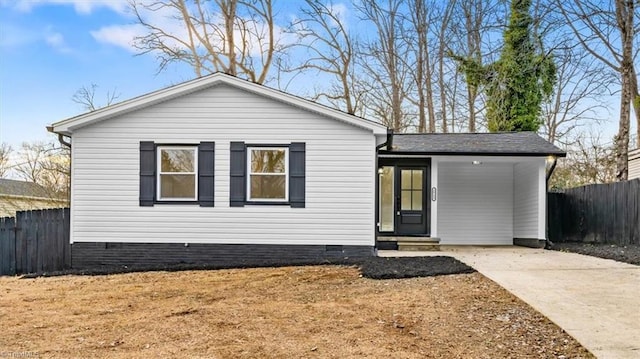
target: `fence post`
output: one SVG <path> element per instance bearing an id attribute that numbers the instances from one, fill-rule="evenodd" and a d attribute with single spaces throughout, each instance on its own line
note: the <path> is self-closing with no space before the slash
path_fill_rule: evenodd
<path id="1" fill-rule="evenodd" d="M 63 214 L 62 222 L 63 226 L 62 225 L 63 230 L 62 234 L 64 242 L 64 269 L 72 268 L 72 253 L 70 239 L 70 208 L 64 208 L 62 212 Z"/>
<path id="2" fill-rule="evenodd" d="M 16 222 L 14 217 L 5 217 L 0 219 L 0 275 L 16 275 L 16 254 L 15 231 Z"/>

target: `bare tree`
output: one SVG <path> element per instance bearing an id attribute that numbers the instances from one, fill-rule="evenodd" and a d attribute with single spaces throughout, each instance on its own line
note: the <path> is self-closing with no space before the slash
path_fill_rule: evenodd
<path id="1" fill-rule="evenodd" d="M 417 128 L 418 132 L 436 132 L 435 119 L 435 111 L 433 95 L 433 87 L 432 83 L 433 73 L 431 54 L 429 45 L 431 41 L 429 32 L 432 21 L 432 12 L 435 4 L 429 4 L 424 0 L 411 0 L 409 3 L 409 13 L 410 29 L 406 31 L 412 35 L 405 38 L 413 55 L 414 62 L 411 73 L 415 85 L 416 99 L 413 103 L 417 106 L 418 114 L 418 124 Z M 427 117 L 429 125 L 427 129 Z"/>
<path id="2" fill-rule="evenodd" d="M 616 179 L 621 180 L 626 180 L 628 175 L 628 155 L 630 124 L 631 107 L 633 103 L 638 126 L 638 133 L 640 133 L 640 96 L 637 83 L 637 71 L 633 60 L 637 58 L 638 48 L 634 51 L 633 46 L 640 31 L 640 15 L 636 12 L 637 0 L 617 0 L 610 2 L 605 2 L 590 0 L 578 0 L 566 1 L 556 0 L 556 5 L 566 20 L 566 24 L 572 31 L 579 44 L 594 57 L 619 74 L 621 86 L 619 126 L 616 138 Z"/>
<path id="3" fill-rule="evenodd" d="M 407 97 L 408 89 L 409 66 L 406 61 L 408 56 L 406 42 L 402 42 L 403 20 L 407 16 L 401 16 L 402 0 L 389 0 L 384 4 L 374 0 L 364 0 L 359 4 L 355 6 L 360 12 L 364 19 L 372 24 L 375 30 L 375 40 L 369 42 L 366 47 L 366 55 L 361 59 L 363 68 L 371 80 L 371 84 L 368 94 L 368 104 L 373 115 L 386 125 L 399 132 L 404 131 L 409 125 L 410 120 L 405 118 L 404 103 Z"/>
<path id="4" fill-rule="evenodd" d="M 569 188 L 588 184 L 603 183 L 609 183 L 616 180 L 616 165 L 614 156 L 614 145 L 603 143 L 599 134 L 592 130 L 577 137 L 573 145 L 567 152 L 567 158 L 563 159 L 558 165 L 551 178 L 549 184 L 551 188 Z"/>
<path id="5" fill-rule="evenodd" d="M 69 163 L 70 159 L 70 149 L 66 147 L 58 147 L 52 142 L 39 142 L 29 143 L 25 142 L 17 152 L 16 163 L 13 167 L 13 169 L 18 178 L 39 184 L 47 190 L 51 198 L 68 198 L 70 181 Z"/>
<path id="6" fill-rule="evenodd" d="M 82 106 L 85 110 L 89 111 L 93 111 L 104 106 L 108 106 L 112 104 L 119 98 L 120 94 L 117 94 L 115 89 L 112 91 L 106 93 L 106 98 L 104 103 L 97 102 L 96 97 L 96 91 L 99 86 L 93 83 L 88 86 L 84 86 L 77 90 L 72 97 L 72 101 Z"/>
<path id="7" fill-rule="evenodd" d="M 576 130 L 588 124 L 600 124 L 601 120 L 598 116 L 599 112 L 606 109 L 606 105 L 602 102 L 602 97 L 607 94 L 606 83 L 612 80 L 609 72 L 591 56 L 580 48 L 564 48 L 554 52 L 557 65 L 557 84 L 553 95 L 543 106 L 542 113 L 543 119 L 542 132 L 549 142 L 567 145 L 575 142 Z"/>
<path id="8" fill-rule="evenodd" d="M 8 144 L 4 142 L 0 144 L 0 178 L 4 178 L 8 173 L 10 169 L 10 158 L 13 151 L 12 147 Z"/>
<path id="9" fill-rule="evenodd" d="M 184 0 L 157 0 L 149 3 L 137 0 L 131 0 L 130 6 L 137 20 L 147 31 L 146 35 L 135 38 L 134 45 L 143 53 L 154 53 L 159 61 L 159 71 L 164 70 L 170 63 L 181 62 L 190 65 L 198 77 L 215 72 L 222 72 L 246 78 L 255 83 L 262 83 L 266 81 L 274 59 L 280 48 L 271 0 L 216 0 L 212 1 L 196 0 L 188 2 Z M 162 16 L 166 19 L 177 21 L 182 31 L 165 27 L 157 19 Z"/>
<path id="10" fill-rule="evenodd" d="M 326 74 L 334 78 L 330 87 L 318 90 L 312 97 L 313 101 L 325 99 L 335 107 L 343 110 L 353 115 L 362 108 L 362 97 L 364 93 L 358 80 L 355 60 L 357 55 L 357 47 L 354 39 L 349 33 L 343 21 L 345 15 L 331 2 L 323 2 L 316 0 L 306 0 L 305 5 L 300 11 L 300 16 L 292 25 L 292 30 L 299 39 L 297 46 L 302 48 L 306 51 L 307 55 L 304 63 L 291 66 L 285 71 L 304 73 L 312 71 L 319 75 Z"/>
<path id="11" fill-rule="evenodd" d="M 437 74 L 440 97 L 440 114 L 442 122 L 442 132 L 448 132 L 448 126 L 447 121 L 448 117 L 447 98 L 447 91 L 446 76 L 447 78 L 446 66 L 447 56 L 449 48 L 446 40 L 450 22 L 453 12 L 455 2 L 449 2 L 441 9 L 440 20 L 441 21 L 438 33 L 438 37 L 439 41 L 437 49 L 437 57 L 438 69 Z"/>

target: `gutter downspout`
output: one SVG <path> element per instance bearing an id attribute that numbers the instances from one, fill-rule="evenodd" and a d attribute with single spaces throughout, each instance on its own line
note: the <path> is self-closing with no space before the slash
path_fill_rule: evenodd
<path id="1" fill-rule="evenodd" d="M 549 189 L 549 181 L 556 167 L 557 163 L 557 157 L 552 155 L 553 161 L 548 171 L 547 170 L 545 185 L 545 195 L 548 195 Z M 551 248 L 553 244 L 549 238 L 549 231 L 548 208 L 548 204 L 546 200 L 545 202 L 547 206 L 545 213 L 547 217 L 546 220 L 546 228 L 545 249 L 551 249 Z"/>
<path id="2" fill-rule="evenodd" d="M 64 137 L 65 137 L 63 134 L 54 132 L 53 130 L 53 126 L 47 126 L 46 128 L 48 132 L 52 133 L 56 133 L 58 136 L 58 141 L 63 145 L 67 147 L 71 148 L 71 143 L 65 140 Z"/>
<path id="3" fill-rule="evenodd" d="M 71 151 L 71 142 L 65 140 L 63 134 L 54 132 L 53 127 L 54 126 L 47 126 L 46 128 L 48 132 L 52 133 L 56 133 L 58 136 L 58 140 L 61 144 L 62 145 L 68 147 Z M 71 169 L 72 169 L 71 164 L 71 158 L 70 156 L 69 167 L 69 182 L 67 190 L 68 190 L 67 201 L 69 205 L 70 208 L 71 206 Z M 70 135 L 68 137 L 71 139 Z"/>
<path id="4" fill-rule="evenodd" d="M 547 191 L 548 189 L 548 185 L 550 178 L 552 175 L 556 167 L 557 163 L 557 157 L 555 156 L 551 156 L 553 157 L 553 161 L 551 166 L 547 172 L 546 179 Z"/>
<path id="5" fill-rule="evenodd" d="M 393 142 L 393 133 L 394 133 L 392 129 L 387 129 L 387 140 L 383 143 L 379 145 L 376 146 L 376 152 L 383 147 L 387 146 L 387 150 L 391 150 Z"/>

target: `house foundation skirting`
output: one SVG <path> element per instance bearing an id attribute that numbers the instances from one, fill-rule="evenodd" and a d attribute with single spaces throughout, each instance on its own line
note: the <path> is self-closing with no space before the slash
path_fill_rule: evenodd
<path id="1" fill-rule="evenodd" d="M 72 257 L 72 269 L 92 269 L 109 267 L 158 268 L 175 266 L 232 267 L 281 265 L 291 264 L 320 263 L 326 260 L 363 257 L 369 257 L 375 255 L 373 246 L 309 245 L 235 244 L 199 244 L 169 243 L 130 243 L 76 242 L 71 245 Z"/>
<path id="2" fill-rule="evenodd" d="M 513 240 L 513 244 L 517 246 L 529 247 L 534 248 L 544 248 L 546 243 L 546 239 L 526 238 L 514 238 Z"/>

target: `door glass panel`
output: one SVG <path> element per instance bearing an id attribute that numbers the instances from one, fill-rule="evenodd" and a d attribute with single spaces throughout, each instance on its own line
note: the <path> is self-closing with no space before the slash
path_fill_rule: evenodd
<path id="1" fill-rule="evenodd" d="M 382 172 L 379 176 L 379 207 L 380 232 L 394 231 L 394 198 L 395 197 L 394 190 L 394 180 L 395 176 L 394 171 L 394 167 L 390 166 L 382 167 Z"/>
<path id="2" fill-rule="evenodd" d="M 411 170 L 401 170 L 401 189 L 404 190 L 408 190 L 412 188 L 412 185 Z"/>
<path id="3" fill-rule="evenodd" d="M 408 190 L 403 190 L 401 193 L 401 210 L 405 211 L 408 210 L 412 210 L 412 199 L 411 194 L 412 196 L 412 191 Z"/>
<path id="4" fill-rule="evenodd" d="M 421 170 L 413 170 L 412 173 L 412 189 L 417 190 L 422 190 L 422 179 L 423 171 Z"/>
<path id="5" fill-rule="evenodd" d="M 401 172 L 401 187 L 400 210 L 405 211 L 421 211 L 423 207 L 423 170 L 419 169 L 403 169 Z"/>
<path id="6" fill-rule="evenodd" d="M 415 190 L 413 191 L 412 192 L 412 210 L 421 211 L 422 209 L 422 204 L 423 200 L 422 195 L 422 190 Z"/>

